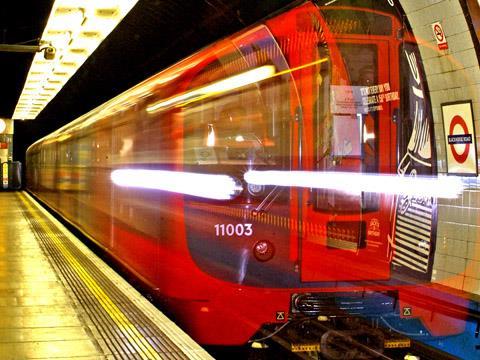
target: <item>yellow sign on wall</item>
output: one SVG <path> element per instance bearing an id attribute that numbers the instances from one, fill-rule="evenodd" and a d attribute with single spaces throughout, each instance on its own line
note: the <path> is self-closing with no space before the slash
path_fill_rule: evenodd
<path id="1" fill-rule="evenodd" d="M 5 161 L 2 165 L 2 169 L 3 187 L 4 189 L 8 188 L 8 180 L 9 176 L 8 171 L 8 163 L 6 162 Z"/>

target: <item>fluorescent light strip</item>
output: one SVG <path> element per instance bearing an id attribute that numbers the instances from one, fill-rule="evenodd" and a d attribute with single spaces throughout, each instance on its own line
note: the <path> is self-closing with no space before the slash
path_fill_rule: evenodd
<path id="1" fill-rule="evenodd" d="M 194 196 L 211 199 L 222 200 L 227 200 L 232 199 L 243 191 L 242 185 L 236 180 L 228 175 L 210 174 L 204 174 L 184 172 L 157 170 L 127 169 L 112 170 L 111 177 L 112 182 L 118 186 L 160 190 Z"/>
<path id="2" fill-rule="evenodd" d="M 271 78 L 287 74 L 322 63 L 327 62 L 329 58 L 322 58 L 312 62 L 293 68 L 278 72 L 275 72 L 275 67 L 272 65 L 266 65 L 246 71 L 201 87 L 167 99 L 159 101 L 154 104 L 147 107 L 147 112 L 153 113 L 164 110 L 173 106 L 183 106 L 187 104 L 214 96 L 265 80 Z"/>
<path id="3" fill-rule="evenodd" d="M 462 180 L 455 177 L 437 176 L 428 177 L 420 176 L 414 177 L 383 174 L 370 174 L 339 172 L 320 172 L 298 171 L 249 171 L 245 173 L 244 178 L 247 183 L 257 185 L 268 185 L 335 190 L 358 195 L 364 192 L 414 196 L 419 197 L 452 198 L 456 198 L 461 194 L 464 189 Z"/>
<path id="4" fill-rule="evenodd" d="M 99 45 L 105 39 L 137 2 L 139 0 L 108 0 L 96 1 L 74 0 L 55 0 L 46 26 L 40 41 L 41 45 L 45 44 L 54 47 L 56 51 L 54 59 L 46 60 L 43 52 L 36 52 L 23 90 L 18 102 L 34 102 L 39 96 L 47 98 L 41 108 L 21 107 L 17 106 L 12 117 L 14 119 L 34 119 L 57 94 Z"/>
<path id="5" fill-rule="evenodd" d="M 182 94 L 165 100 L 160 101 L 148 107 L 147 108 L 147 112 L 153 113 L 172 106 L 177 106 L 209 97 L 225 92 L 231 91 L 272 77 L 275 73 L 275 67 L 271 65 L 265 65 L 230 77 Z"/>

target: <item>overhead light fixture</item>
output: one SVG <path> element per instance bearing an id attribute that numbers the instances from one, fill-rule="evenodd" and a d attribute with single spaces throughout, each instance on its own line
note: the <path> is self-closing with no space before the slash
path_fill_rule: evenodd
<path id="1" fill-rule="evenodd" d="M 7 126 L 5 120 L 1 118 L 0 119 L 0 134 L 1 134 L 5 131 Z"/>
<path id="2" fill-rule="evenodd" d="M 78 0 L 55 0 L 46 26 L 40 41 L 40 47 L 43 51 L 35 54 L 22 92 L 12 118 L 17 119 L 28 120 L 36 118 L 43 109 L 57 94 L 87 59 L 133 7 L 139 0 L 104 0 L 100 1 Z M 42 106 L 35 106 L 40 103 L 40 97 Z"/>

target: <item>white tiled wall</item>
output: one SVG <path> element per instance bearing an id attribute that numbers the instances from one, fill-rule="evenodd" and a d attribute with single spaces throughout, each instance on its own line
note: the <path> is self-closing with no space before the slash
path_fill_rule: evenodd
<path id="1" fill-rule="evenodd" d="M 478 179 L 469 179 L 469 188 L 463 192 L 463 196 L 458 199 L 450 201 L 442 201 L 439 205 L 437 236 L 437 246 L 433 277 L 437 282 L 473 293 L 480 294 L 480 224 L 479 220 L 480 210 L 480 193 Z"/>
<path id="2" fill-rule="evenodd" d="M 462 8 L 458 0 L 403 0 L 401 3 L 417 38 L 421 43 L 421 52 L 426 71 L 432 103 L 436 145 L 439 173 L 446 173 L 446 159 L 444 134 L 441 110 L 441 103 L 465 100 L 472 100 L 476 131 L 477 153 L 480 148 L 480 75 L 479 62 Z M 480 294 L 480 180 L 475 178 L 464 179 L 468 186 L 460 198 L 453 200 L 440 200 L 439 205 L 436 255 L 434 264 L 433 279 L 439 283 L 469 292 Z M 441 21 L 450 49 L 442 51 L 438 50 L 430 24 Z"/>

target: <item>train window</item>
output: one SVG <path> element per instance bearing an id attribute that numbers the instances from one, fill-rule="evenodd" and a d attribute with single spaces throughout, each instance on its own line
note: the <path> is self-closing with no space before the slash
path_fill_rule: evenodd
<path id="1" fill-rule="evenodd" d="M 228 97 L 214 100 L 209 104 L 204 104 L 185 110 L 186 117 L 185 126 L 185 159 L 186 163 L 207 164 L 256 164 L 263 165 L 275 163 L 275 140 L 268 135 L 268 125 L 265 112 L 261 105 L 257 88 L 249 90 L 244 90 L 242 96 L 244 101 L 239 103 L 236 99 Z"/>
<path id="2" fill-rule="evenodd" d="M 332 9 L 324 8 L 323 13 L 327 23 L 332 32 L 339 34 L 355 34 L 378 35 L 388 36 L 392 34 L 392 21 L 389 17 L 372 12 L 361 10 L 339 9 Z"/>
<path id="3" fill-rule="evenodd" d="M 183 107 L 184 119 L 184 163 L 189 164 L 205 165 L 210 164 L 279 166 L 281 159 L 287 159 L 286 153 L 290 148 L 283 139 L 289 139 L 288 129 L 283 120 L 289 112 L 289 84 L 286 76 L 274 76 L 259 80 L 237 89 L 220 92 L 199 101 L 195 101 Z M 234 40 L 236 46 L 226 50 L 222 48 L 222 53 L 216 54 L 208 64 L 195 75 L 189 87 L 197 90 L 225 80 L 233 78 L 257 69 L 271 69 L 272 73 L 284 70 L 287 66 L 275 41 L 266 28 L 260 27 L 242 37 Z"/>
<path id="4" fill-rule="evenodd" d="M 361 158 L 361 171 L 367 173 L 374 173 L 378 172 L 378 143 L 379 139 L 378 122 L 379 115 L 375 108 L 371 107 L 365 108 L 361 96 L 361 90 L 366 87 L 374 85 L 378 83 L 378 70 L 377 48 L 375 45 L 359 44 L 340 44 L 339 47 L 353 85 L 353 90 L 356 95 L 355 102 L 361 104 L 360 109 L 357 105 L 355 114 L 358 133 L 359 145 L 359 154 Z"/>
<path id="5" fill-rule="evenodd" d="M 378 128 L 378 112 L 363 103 L 361 89 L 378 83 L 377 64 L 378 51 L 375 45 L 349 43 L 339 43 L 338 47 L 344 60 L 348 77 L 345 81 L 348 85 L 331 85 L 332 94 L 330 104 L 331 118 L 318 117 L 317 136 L 321 136 L 317 141 L 317 166 L 319 170 L 333 171 L 374 173 L 378 172 L 378 143 L 379 139 Z M 378 209 L 378 196 L 371 194 L 364 194 L 360 197 L 355 195 L 350 195 L 328 190 L 317 190 L 316 209 L 320 211 L 326 211 L 333 208 L 341 212 L 350 212 L 359 210 L 372 211 Z"/>

